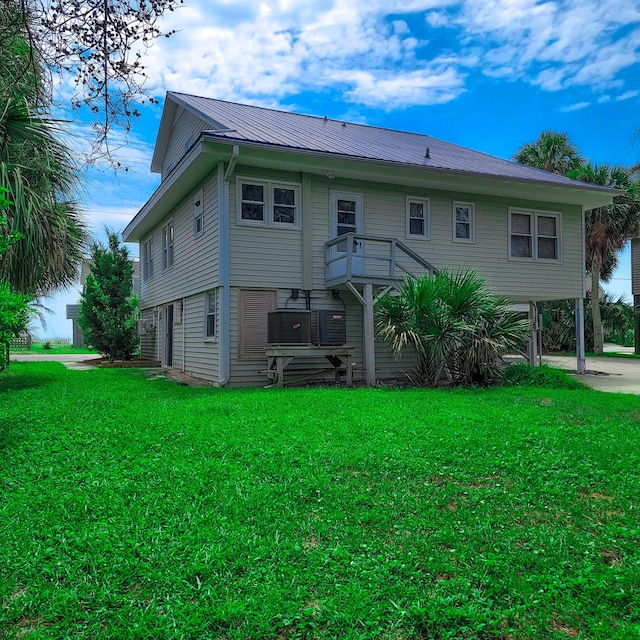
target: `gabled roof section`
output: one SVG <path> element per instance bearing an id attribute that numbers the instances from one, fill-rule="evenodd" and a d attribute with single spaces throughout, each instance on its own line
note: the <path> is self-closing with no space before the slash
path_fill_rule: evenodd
<path id="1" fill-rule="evenodd" d="M 226 127 L 213 119 L 208 117 L 194 106 L 188 100 L 184 100 L 185 97 L 193 98 L 193 96 L 185 96 L 171 92 L 167 92 L 159 129 L 151 164 L 151 171 L 159 174 L 162 170 L 162 163 L 170 141 L 175 115 L 178 107 L 182 107 L 210 123 L 211 130 L 226 129 Z"/>
<path id="2" fill-rule="evenodd" d="M 168 91 L 167 99 L 151 170 L 160 165 L 168 143 L 172 121 L 178 105 L 196 114 L 212 126 L 204 133 L 207 139 L 274 147 L 284 150 L 300 151 L 416 167 L 559 186 L 583 187 L 592 190 L 598 188 L 551 173 L 479 152 L 426 135 L 334 120 L 178 93 Z"/>

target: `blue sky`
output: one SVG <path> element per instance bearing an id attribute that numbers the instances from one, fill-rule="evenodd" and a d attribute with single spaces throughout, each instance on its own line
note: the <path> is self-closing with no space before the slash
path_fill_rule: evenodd
<path id="1" fill-rule="evenodd" d="M 424 133 L 507 159 L 525 142 L 532 141 L 545 129 L 565 132 L 592 162 L 630 165 L 640 161 L 640 139 L 632 136 L 640 127 L 640 0 L 558 0 L 550 3 L 533 0 L 322 0 L 185 0 L 185 6 L 163 17 L 162 29 L 178 31 L 172 38 L 158 40 L 145 54 L 149 92 L 161 101 L 160 106 L 146 106 L 120 155 L 131 171 L 114 176 L 109 170 L 89 169 L 83 198 L 92 231 L 102 240 L 104 224 L 121 231 L 158 185 L 158 177 L 148 172 L 165 91 L 170 90 Z M 65 304 L 77 301 L 78 291 L 70 291 L 44 302 L 55 312 L 49 319 L 46 337 L 70 337 L 72 322 L 65 319 Z M 628 250 L 608 290 L 628 295 L 631 287 Z M 75 123 L 79 153 L 87 126 L 81 114 Z"/>

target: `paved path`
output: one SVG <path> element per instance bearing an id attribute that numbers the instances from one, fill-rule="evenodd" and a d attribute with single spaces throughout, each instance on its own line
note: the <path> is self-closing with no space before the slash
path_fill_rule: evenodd
<path id="1" fill-rule="evenodd" d="M 92 360 L 100 360 L 101 356 L 96 354 L 11 354 L 10 361 L 26 362 L 33 361 L 54 361 L 63 363 L 68 369 L 85 370 L 91 369 L 92 365 L 87 364 L 83 361 Z"/>

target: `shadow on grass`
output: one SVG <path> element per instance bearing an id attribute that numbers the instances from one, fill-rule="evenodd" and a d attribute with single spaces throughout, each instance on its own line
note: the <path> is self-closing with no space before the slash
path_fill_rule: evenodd
<path id="1" fill-rule="evenodd" d="M 64 368 L 64 364 L 53 362 L 43 362 L 33 363 L 12 361 L 10 365 L 4 372 L 0 373 L 0 394 L 4 394 L 12 391 L 18 391 L 42 387 L 53 383 L 59 381 L 60 375 Z"/>

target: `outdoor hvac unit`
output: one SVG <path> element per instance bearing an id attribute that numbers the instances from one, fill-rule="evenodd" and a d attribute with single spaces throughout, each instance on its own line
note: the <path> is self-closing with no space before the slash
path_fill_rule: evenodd
<path id="1" fill-rule="evenodd" d="M 137 319 L 137 334 L 141 336 L 143 335 L 147 335 L 151 333 L 155 330 L 155 321 L 152 319 Z"/>
<path id="2" fill-rule="evenodd" d="M 338 346 L 346 344 L 346 312 L 342 310 L 317 310 L 318 318 L 318 322 L 319 344 L 329 346 Z"/>
<path id="3" fill-rule="evenodd" d="M 317 312 L 295 309 L 279 309 L 268 313 L 268 343 L 273 344 L 300 345 L 318 344 L 318 317 Z"/>

